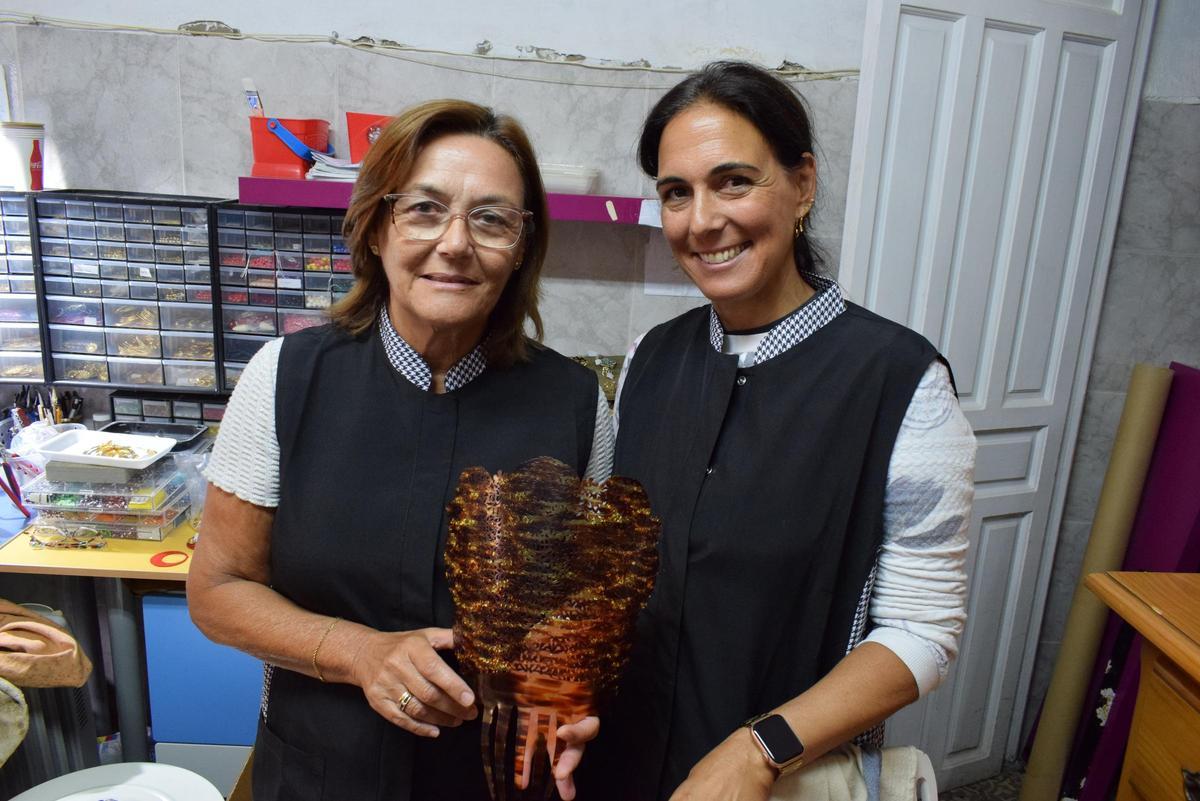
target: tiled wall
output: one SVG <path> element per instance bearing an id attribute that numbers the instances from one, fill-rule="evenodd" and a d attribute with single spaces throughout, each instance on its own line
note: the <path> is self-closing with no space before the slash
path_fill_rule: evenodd
<path id="1" fill-rule="evenodd" d="M 249 174 L 252 158 L 240 79 L 253 76 L 269 114 L 285 117 L 317 117 L 331 120 L 336 150 L 346 154 L 344 112 L 391 112 L 418 101 L 441 97 L 460 97 L 492 105 L 519 118 L 530 133 L 540 160 L 584 165 L 601 170 L 600 192 L 648 197 L 653 185 L 636 169 L 634 154 L 639 126 L 650 105 L 677 79 L 665 74 L 409 53 L 400 58 L 329 45 L 270 43 L 0 25 L 0 60 L 17 63 L 26 119 L 47 124 L 47 177 L 58 186 L 235 197 L 238 176 Z M 642 293 L 643 260 L 654 229 L 589 223 L 556 223 L 545 273 L 543 313 L 549 345 L 569 353 L 623 354 L 632 338 L 700 301 Z M 800 85 L 812 105 L 822 143 L 822 190 L 814 232 L 834 258 L 840 241 L 857 81 L 821 81 Z"/>
<path id="2" fill-rule="evenodd" d="M 1079 572 L 1133 365 L 1139 361 L 1165 366 L 1173 360 L 1200 367 L 1200 136 L 1200 104 L 1146 100 L 1141 104 L 1080 429 L 1041 634 L 1026 721 L 1027 731 L 1048 686 Z"/>

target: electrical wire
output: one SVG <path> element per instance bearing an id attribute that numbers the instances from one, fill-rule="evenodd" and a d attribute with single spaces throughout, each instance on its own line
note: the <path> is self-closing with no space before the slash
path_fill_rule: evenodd
<path id="1" fill-rule="evenodd" d="M 367 38 L 347 39 L 334 32 L 327 36 L 290 34 L 245 33 L 234 29 L 209 31 L 161 28 L 128 24 L 91 22 L 0 10 L 0 24 L 4 23 L 92 31 L 142 33 L 166 36 L 201 37 L 293 44 L 328 44 L 442 70 L 527 82 L 599 88 L 665 90 L 674 84 L 659 86 L 644 86 L 596 81 L 563 80 L 541 76 L 505 74 L 495 71 L 445 64 L 436 60 L 422 59 L 422 55 L 477 59 L 481 61 L 549 64 L 586 71 L 618 73 L 643 73 L 679 76 L 690 74 L 693 70 L 635 64 L 596 63 L 494 54 L 465 53 L 413 46 Z M 782 79 L 792 82 L 805 82 L 851 78 L 859 75 L 859 69 L 812 70 L 800 66 L 770 70 Z"/>

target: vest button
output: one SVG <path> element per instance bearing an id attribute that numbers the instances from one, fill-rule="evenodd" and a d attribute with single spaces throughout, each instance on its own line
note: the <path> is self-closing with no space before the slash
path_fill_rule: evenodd
<path id="1" fill-rule="evenodd" d="M 705 473 L 706 475 L 710 475 L 714 472 L 715 468 L 716 467 L 711 465 L 706 468 Z"/>
<path id="2" fill-rule="evenodd" d="M 742 375 L 737 378 L 736 382 L 738 386 L 742 386 L 746 384 L 747 380 L 746 376 Z"/>

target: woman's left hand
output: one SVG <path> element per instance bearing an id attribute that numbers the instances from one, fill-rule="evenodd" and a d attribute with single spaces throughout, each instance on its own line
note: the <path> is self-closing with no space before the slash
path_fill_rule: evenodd
<path id="1" fill-rule="evenodd" d="M 553 771 L 559 795 L 565 801 L 572 801 L 576 795 L 573 773 L 580 763 L 586 744 L 598 735 L 600 727 L 599 717 L 589 716 L 575 723 L 561 726 L 557 729 L 557 737 L 566 744 Z"/>
<path id="2" fill-rule="evenodd" d="M 775 778 L 775 772 L 766 762 L 747 729 L 740 728 L 728 737 L 695 765 L 682 785 L 672 795 L 670 801 L 768 801 Z"/>

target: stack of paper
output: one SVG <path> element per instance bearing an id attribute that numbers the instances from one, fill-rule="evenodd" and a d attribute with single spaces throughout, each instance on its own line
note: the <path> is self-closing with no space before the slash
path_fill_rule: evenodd
<path id="1" fill-rule="evenodd" d="M 361 163 L 354 163 L 347 159 L 340 159 L 315 151 L 311 151 L 315 161 L 305 177 L 312 180 L 327 180 L 353 182 L 357 179 Z"/>

